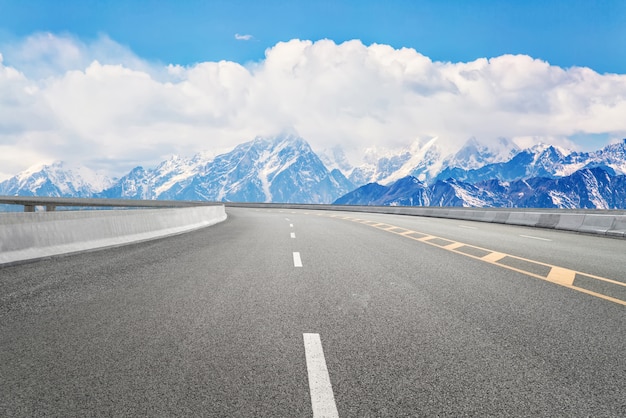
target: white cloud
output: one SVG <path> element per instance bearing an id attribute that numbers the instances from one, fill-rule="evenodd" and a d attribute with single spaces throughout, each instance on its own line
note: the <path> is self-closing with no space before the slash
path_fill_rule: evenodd
<path id="1" fill-rule="evenodd" d="M 151 166 L 172 153 L 187 155 L 204 150 L 226 149 L 257 135 L 270 135 L 287 130 L 297 131 L 317 149 L 328 148 L 339 143 L 354 157 L 370 147 L 401 147 L 420 137 L 438 136 L 443 143 L 456 147 L 472 135 L 484 141 L 504 136 L 525 144 L 533 139 L 563 145 L 572 134 L 605 134 L 612 139 L 626 132 L 626 75 L 600 74 L 586 68 L 560 68 L 524 55 L 509 55 L 463 63 L 435 62 L 411 49 L 395 49 L 386 45 L 363 45 L 359 40 L 336 44 L 330 40 L 281 42 L 266 51 L 265 60 L 246 66 L 227 61 L 202 63 L 189 67 L 148 63 L 105 36 L 88 44 L 69 36 L 38 34 L 0 50 L 0 163 L 2 174 L 17 172 L 33 164 L 57 159 L 80 163 L 118 175 L 137 165 Z"/>
<path id="2" fill-rule="evenodd" d="M 4 60 L 30 78 L 37 80 L 57 76 L 67 71 L 76 70 L 84 70 L 89 64 L 95 60 L 105 64 L 122 65 L 129 68 L 136 69 L 151 73 L 162 69 L 156 68 L 134 55 L 130 49 L 115 42 L 106 35 L 102 35 L 95 39 L 87 41 L 80 40 L 70 35 L 58 35 L 46 32 L 34 34 L 14 44 L 0 45 L 0 51 L 4 53 Z"/>
<path id="3" fill-rule="evenodd" d="M 249 34 L 246 34 L 242 35 L 238 33 L 236 33 L 234 37 L 235 37 L 236 40 L 249 41 L 253 39 L 253 36 Z"/>

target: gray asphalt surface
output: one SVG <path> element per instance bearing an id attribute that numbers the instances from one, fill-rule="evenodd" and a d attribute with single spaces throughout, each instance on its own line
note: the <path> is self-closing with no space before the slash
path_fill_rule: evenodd
<path id="1" fill-rule="evenodd" d="M 304 211 L 231 209 L 228 221 L 196 232 L 134 245 L 0 268 L 0 416 L 112 416 L 311 417 L 312 413 L 302 333 L 320 333 L 339 417 L 470 416 L 626 416 L 626 310 L 624 306 L 368 226 Z M 623 281 L 626 241 L 542 230 L 448 220 L 365 214 L 354 214 L 438 236 Z M 294 268 L 292 253 L 300 252 L 303 266 Z"/>

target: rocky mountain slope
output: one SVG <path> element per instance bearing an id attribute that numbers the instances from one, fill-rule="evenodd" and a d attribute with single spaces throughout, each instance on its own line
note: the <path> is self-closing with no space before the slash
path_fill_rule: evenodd
<path id="1" fill-rule="evenodd" d="M 537 177 L 509 182 L 494 179 L 473 184 L 460 181 L 455 179 L 439 180 L 429 186 L 410 176 L 399 180 L 387 186 L 372 183 L 358 188 L 336 200 L 334 204 L 357 205 L 376 205 L 484 207 L 543 208 L 562 208 L 573 209 L 577 208 L 600 209 L 626 209 L 626 175 L 614 175 L 603 167 L 583 168 L 568 176 L 559 178 Z"/>

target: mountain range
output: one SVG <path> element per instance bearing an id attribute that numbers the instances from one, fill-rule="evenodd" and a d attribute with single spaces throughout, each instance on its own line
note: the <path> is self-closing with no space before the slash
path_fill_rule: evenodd
<path id="1" fill-rule="evenodd" d="M 235 147 L 232 151 L 215 156 L 202 152 L 190 158 L 174 156 L 152 168 L 137 167 L 118 179 L 112 179 L 83 167 L 71 167 L 61 162 L 32 168 L 0 183 L 0 195 L 118 198 L 301 203 L 324 203 L 396 205 L 513 207 L 614 208 L 626 208 L 626 139 L 592 152 L 572 152 L 549 145 L 536 145 L 527 149 L 519 149 L 513 142 L 503 138 L 488 147 L 472 137 L 457 152 L 445 153 L 436 137 L 420 139 L 400 150 L 369 149 L 360 165 L 352 166 L 339 146 L 316 154 L 304 139 L 294 135 L 282 135 L 271 138 L 258 137 Z"/>
<path id="2" fill-rule="evenodd" d="M 186 200 L 230 201 L 249 202 L 317 203 L 329 203 L 356 187 L 337 169 L 329 171 L 304 139 L 294 136 L 288 135 L 269 139 L 260 137 L 237 146 L 231 152 L 207 159 L 200 153 L 189 160 L 176 156 L 160 164 L 154 169 L 136 168 L 118 180 L 110 187 L 96 194 L 97 197 L 112 198 Z"/>
<path id="3" fill-rule="evenodd" d="M 537 177 L 509 182 L 494 179 L 474 184 L 467 183 L 451 178 L 444 180 L 438 180 L 429 186 L 411 175 L 386 186 L 371 183 L 358 188 L 336 200 L 334 204 L 351 205 L 417 206 L 505 207 L 518 208 L 553 208 L 626 209 L 626 175 L 613 176 L 602 167 L 580 169 L 567 177 L 555 178 Z"/>
<path id="4" fill-rule="evenodd" d="M 407 176 L 412 176 L 427 182 L 437 178 L 440 173 L 448 168 L 461 168 L 467 170 L 479 168 L 486 165 L 508 161 L 520 151 L 519 147 L 509 140 L 502 138 L 488 147 L 480 143 L 476 138 L 472 137 L 456 152 L 451 154 L 446 152 L 440 145 L 437 137 L 418 139 L 407 147 L 399 150 L 391 150 L 371 148 L 366 150 L 362 164 L 355 166 L 350 165 L 339 147 L 321 152 L 323 162 L 329 167 L 337 168 L 343 172 L 354 185 L 361 185 L 374 182 L 382 184 L 388 184 Z"/>
<path id="5" fill-rule="evenodd" d="M 49 165 L 36 165 L 0 183 L 0 195 L 9 196 L 38 196 L 61 197 L 91 197 L 96 193 L 113 185 L 114 181 L 102 173 L 95 172 L 83 166 L 71 166 L 59 161 Z"/>

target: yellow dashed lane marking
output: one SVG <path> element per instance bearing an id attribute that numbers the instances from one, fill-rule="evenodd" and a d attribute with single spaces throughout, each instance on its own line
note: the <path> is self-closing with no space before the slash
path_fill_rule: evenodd
<path id="1" fill-rule="evenodd" d="M 410 237 L 413 239 L 417 241 L 425 242 L 428 243 L 428 241 L 432 239 L 437 238 L 437 237 L 429 235 L 423 237 L 417 238 Z M 435 245 L 433 244 L 431 243 L 431 245 Z"/>
<path id="2" fill-rule="evenodd" d="M 626 288 L 626 283 L 565 268 L 527 259 L 509 254 L 498 252 L 484 248 L 408 229 L 384 223 L 337 215 L 321 215 L 329 217 L 349 220 L 374 227 L 378 229 L 398 235 L 462 255 L 485 262 L 559 285 L 606 300 L 626 306 L 626 301 L 573 285 L 577 274 L 593 279 Z M 502 263 L 504 258 L 511 259 L 550 269 L 546 276 Z M 483 256 L 478 256 L 458 250 L 461 248 L 474 249 L 487 254 Z M 450 244 L 441 245 L 441 240 L 450 242 Z M 412 236 L 412 233 L 419 236 Z"/>
<path id="3" fill-rule="evenodd" d="M 447 250 L 454 250 L 465 245 L 465 244 L 459 242 L 455 242 L 446 246 L 442 247 L 443 248 Z"/>
<path id="4" fill-rule="evenodd" d="M 576 273 L 575 271 L 555 266 L 551 270 L 547 278 L 547 280 L 551 281 L 555 283 L 564 285 L 569 286 L 573 285 L 575 279 Z"/>
<path id="5" fill-rule="evenodd" d="M 485 256 L 480 258 L 482 260 L 491 263 L 496 263 L 503 258 L 507 256 L 507 254 L 496 252 L 491 252 L 491 253 Z M 473 247 L 476 248 L 478 247 Z"/>

